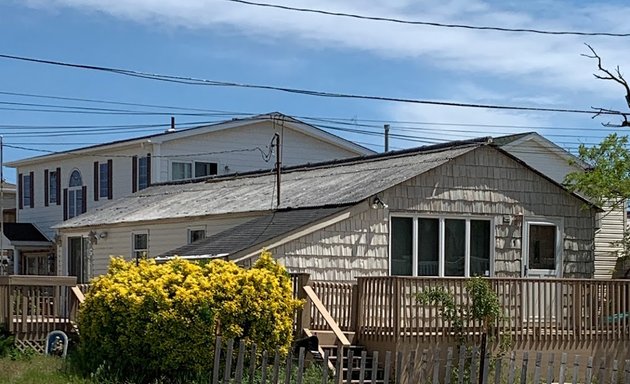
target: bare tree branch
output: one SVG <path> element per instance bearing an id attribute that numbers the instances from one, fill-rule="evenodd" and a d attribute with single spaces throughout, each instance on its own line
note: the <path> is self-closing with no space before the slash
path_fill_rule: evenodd
<path id="1" fill-rule="evenodd" d="M 620 71 L 619 65 L 616 68 L 616 75 L 607 69 L 602 66 L 602 61 L 600 56 L 596 52 L 590 45 L 585 43 L 592 53 L 592 55 L 586 54 L 582 54 L 582 56 L 593 59 L 596 59 L 598 63 L 598 70 L 605 75 L 595 73 L 594 75 L 597 79 L 606 80 L 611 80 L 620 84 L 623 86 L 626 92 L 625 98 L 628 106 L 630 109 L 630 87 Z M 620 126 L 628 126 L 627 116 L 624 115 L 625 122 Z"/>

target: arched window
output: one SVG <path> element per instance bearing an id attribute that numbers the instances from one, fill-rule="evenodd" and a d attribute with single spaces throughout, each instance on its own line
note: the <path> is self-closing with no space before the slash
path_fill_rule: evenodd
<path id="1" fill-rule="evenodd" d="M 69 219 L 82 213 L 83 213 L 83 203 L 84 195 L 83 197 L 82 178 L 80 173 L 78 170 L 74 170 L 70 176 L 68 192 L 68 205 L 67 210 Z"/>

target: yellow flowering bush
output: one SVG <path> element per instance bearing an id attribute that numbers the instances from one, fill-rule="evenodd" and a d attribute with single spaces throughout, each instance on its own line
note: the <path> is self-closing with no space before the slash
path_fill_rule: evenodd
<path id="1" fill-rule="evenodd" d="M 290 279 L 284 268 L 276 263 L 269 252 L 263 252 L 252 269 L 246 270 L 231 262 L 216 260 L 202 265 L 177 258 L 164 264 L 157 264 L 152 260 L 141 260 L 137 266 L 135 262 L 127 262 L 120 258 L 112 258 L 107 274 L 95 279 L 80 310 L 78 326 L 80 334 L 79 354 L 82 368 L 88 372 L 109 367 L 120 377 L 143 377 L 142 381 L 162 377 L 206 374 L 211 367 L 216 333 L 226 338 L 244 339 L 248 344 L 257 343 L 260 348 L 272 349 L 278 347 L 286 353 L 291 344 L 293 311 L 302 303 L 292 298 L 292 288 Z"/>

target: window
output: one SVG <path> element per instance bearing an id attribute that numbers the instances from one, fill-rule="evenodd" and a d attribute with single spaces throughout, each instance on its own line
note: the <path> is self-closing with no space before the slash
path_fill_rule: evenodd
<path id="1" fill-rule="evenodd" d="M 137 261 L 141 259 L 146 259 L 148 256 L 148 233 L 134 233 L 132 236 L 132 257 Z"/>
<path id="2" fill-rule="evenodd" d="M 32 181 L 32 175 L 24 175 L 23 178 L 22 183 L 23 189 L 22 187 L 23 193 L 23 206 L 26 207 L 32 207 L 33 199 L 32 193 L 33 189 Z"/>
<path id="3" fill-rule="evenodd" d="M 218 167 L 217 163 L 209 162 L 195 162 L 195 178 L 209 176 L 218 174 Z"/>
<path id="4" fill-rule="evenodd" d="M 88 248 L 89 246 L 87 237 L 68 237 L 68 258 L 69 262 L 68 269 L 68 274 L 71 276 L 77 276 L 77 283 L 86 283 L 89 278 L 87 266 L 89 264 L 87 259 L 88 255 Z"/>
<path id="5" fill-rule="evenodd" d="M 85 198 L 84 194 L 85 192 L 83 186 L 81 174 L 78 170 L 74 170 L 71 174 L 69 183 L 69 187 L 67 191 L 68 196 L 67 203 L 67 218 L 71 218 L 85 212 L 85 204 L 84 200 Z"/>
<path id="6" fill-rule="evenodd" d="M 110 194 L 110 162 L 104 163 L 99 164 L 99 197 L 109 198 Z"/>
<path id="7" fill-rule="evenodd" d="M 149 175 L 150 163 L 148 155 L 147 157 L 140 157 L 138 160 L 138 190 L 144 189 L 148 187 L 150 182 L 150 177 Z"/>
<path id="8" fill-rule="evenodd" d="M 192 163 L 188 162 L 177 162 L 173 161 L 171 164 L 171 180 L 177 180 L 188 179 L 192 178 Z"/>
<path id="9" fill-rule="evenodd" d="M 50 171 L 48 175 L 48 203 L 51 204 L 56 204 L 58 200 L 58 196 L 57 194 L 58 190 L 58 186 L 57 181 L 58 175 L 56 171 Z"/>
<path id="10" fill-rule="evenodd" d="M 490 275 L 491 235 L 491 221 L 487 219 L 474 219 L 415 217 L 391 217 L 391 246 L 390 271 L 392 275 L 417 276 L 467 276 Z"/>
<path id="11" fill-rule="evenodd" d="M 189 229 L 188 232 L 188 242 L 189 244 L 205 238 L 205 229 Z"/>

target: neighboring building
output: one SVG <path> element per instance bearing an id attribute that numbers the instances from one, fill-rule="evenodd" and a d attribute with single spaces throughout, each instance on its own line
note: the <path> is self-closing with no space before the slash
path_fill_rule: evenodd
<path id="1" fill-rule="evenodd" d="M 4 250 L 2 257 L 0 257 L 0 275 L 13 274 L 56 275 L 56 260 L 54 256 L 54 249 L 52 244 L 46 236 L 35 226 L 29 223 L 3 223 L 3 229 L 2 246 Z M 19 259 L 22 263 L 15 263 Z"/>
<path id="2" fill-rule="evenodd" d="M 7 223 L 14 223 L 16 220 L 16 211 L 15 207 L 16 203 L 16 185 L 5 181 L 4 180 L 0 186 L 0 214 L 2 214 L 2 222 L 4 226 Z M 4 236 L 3 241 L 0 245 L 1 252 L 0 253 L 0 275 L 5 275 L 14 272 L 14 257 L 15 249 Z"/>
<path id="3" fill-rule="evenodd" d="M 496 138 L 495 142 L 505 150 L 523 161 L 533 168 L 543 173 L 558 183 L 562 183 L 568 173 L 583 171 L 589 167 L 576 157 L 535 132 L 507 136 Z M 611 278 L 616 266 L 617 260 L 623 249 L 622 243 L 625 229 L 627 225 L 626 207 L 623 201 L 614 205 L 607 204 L 597 218 L 595 240 L 595 278 Z"/>
<path id="4" fill-rule="evenodd" d="M 176 131 L 172 129 L 164 133 L 125 140 L 11 162 L 6 165 L 17 169 L 17 222 L 35 224 L 50 240 L 55 240 L 52 226 L 124 196 L 140 191 L 156 183 L 208 177 L 273 168 L 276 160 L 276 148 L 271 145 L 277 133 L 280 137 L 281 162 L 284 166 L 312 162 L 319 162 L 374 153 L 372 151 L 295 119 L 276 113 L 243 119 L 236 119 L 216 124 Z M 83 250 L 83 242 L 70 244 L 74 252 Z"/>
<path id="5" fill-rule="evenodd" d="M 409 275 L 454 276 L 490 275 L 494 276 L 567 277 L 593 278 L 594 268 L 593 244 L 595 216 L 600 209 L 492 143 L 492 139 L 486 138 L 286 169 L 282 173 L 280 206 L 274 206 L 275 176 L 269 171 L 196 182 L 156 185 L 55 226 L 64 244 L 83 243 L 84 252 L 66 254 L 59 260 L 58 269 L 61 274 L 78 273 L 83 281 L 105 272 L 110 255 L 121 255 L 128 259 L 161 256 L 222 257 L 248 265 L 265 246 L 292 272 L 309 272 L 314 280 L 348 281 L 360 276 Z M 81 260 L 82 268 L 78 272 L 71 266 Z M 196 231 L 203 231 L 208 238 L 192 242 L 202 236 Z"/>

